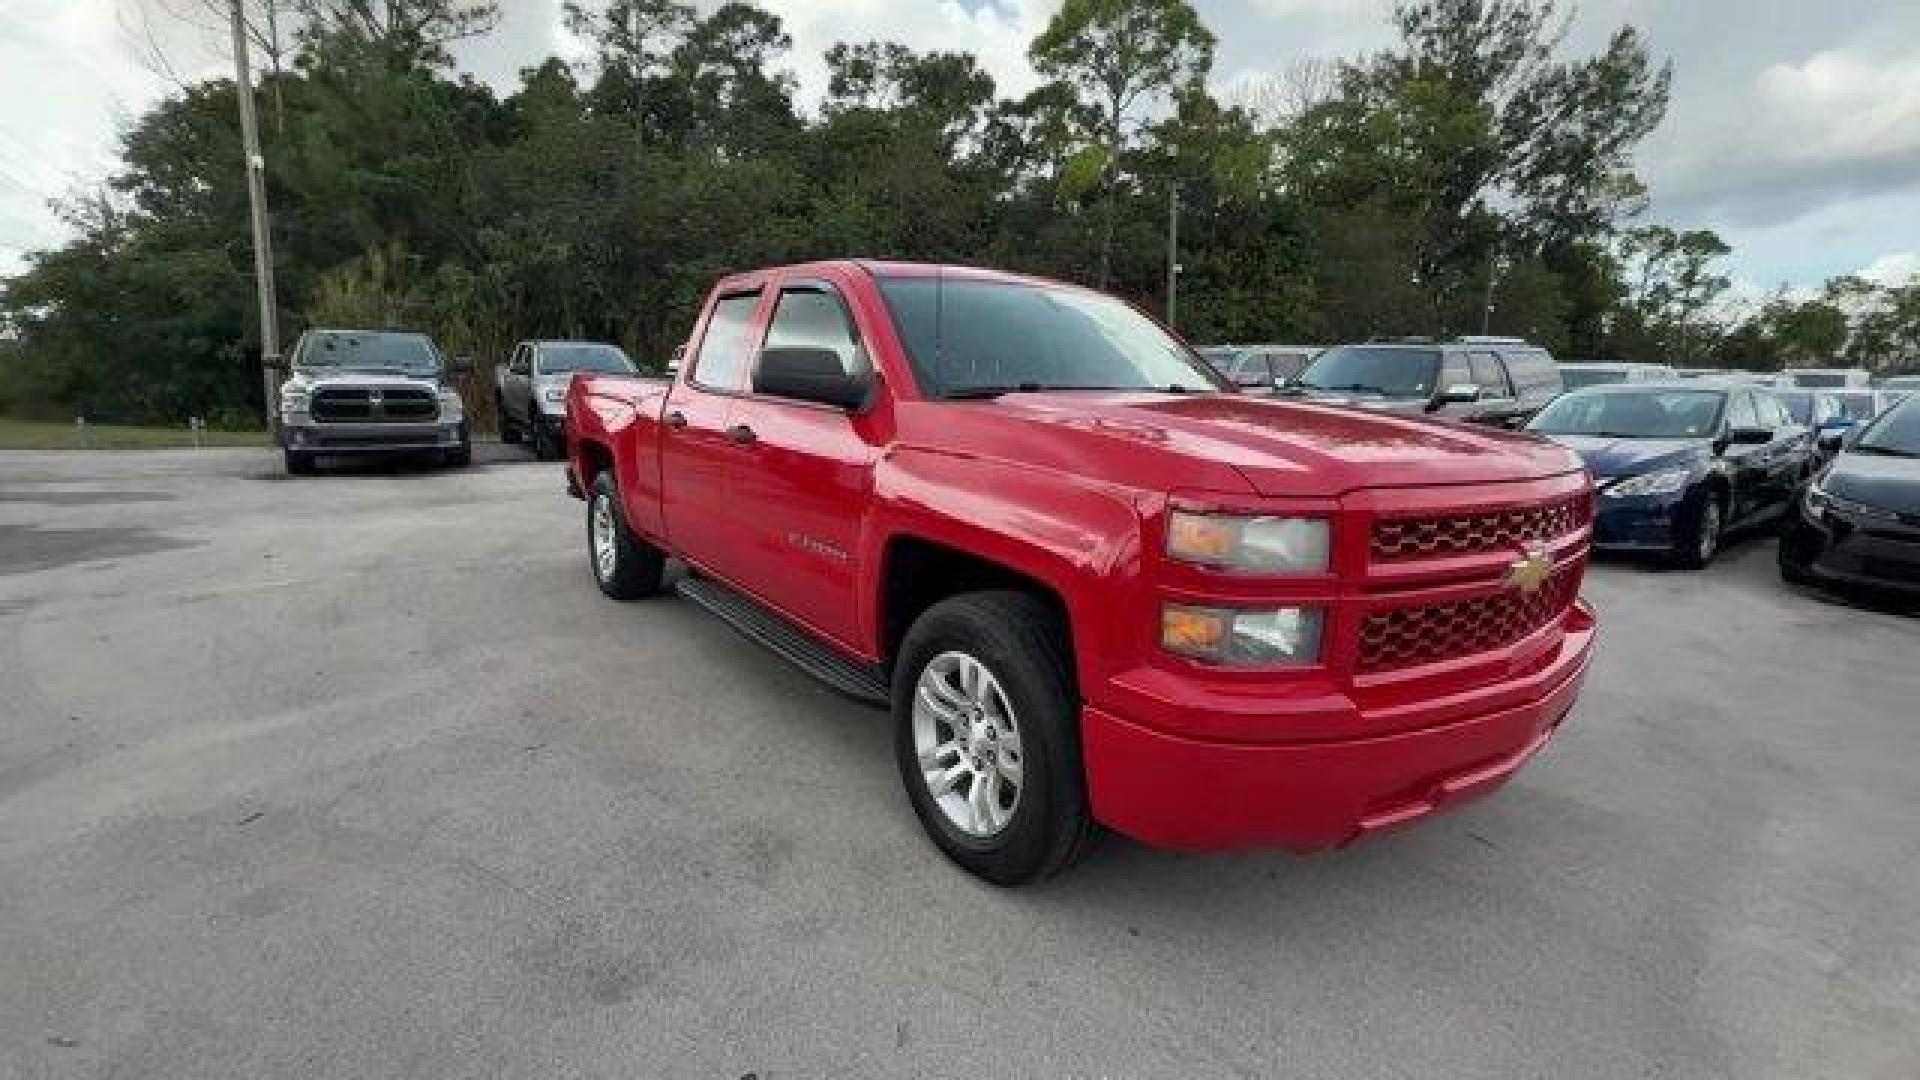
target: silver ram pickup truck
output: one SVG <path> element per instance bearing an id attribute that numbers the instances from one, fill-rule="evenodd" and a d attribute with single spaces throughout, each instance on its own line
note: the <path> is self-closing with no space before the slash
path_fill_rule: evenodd
<path id="1" fill-rule="evenodd" d="M 444 465 L 465 466 L 472 460 L 470 436 L 461 396 L 446 380 L 472 368 L 465 360 L 448 363 L 428 335 L 416 333 L 356 330 L 315 329 L 304 333 L 292 352 L 293 375 L 280 387 L 281 441 L 289 474 L 310 474 L 318 457 L 383 455 L 432 456 Z"/>

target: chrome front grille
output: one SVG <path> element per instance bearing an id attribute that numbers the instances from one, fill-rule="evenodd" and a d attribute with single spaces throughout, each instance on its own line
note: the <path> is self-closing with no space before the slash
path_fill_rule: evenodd
<path id="1" fill-rule="evenodd" d="M 1591 494 L 1581 492 L 1542 504 L 1504 508 L 1482 512 L 1411 517 L 1388 517 L 1374 522 L 1369 553 L 1375 562 L 1393 562 L 1512 549 L 1531 543 L 1554 540 L 1586 527 L 1592 516 Z"/>
<path id="2" fill-rule="evenodd" d="M 322 386 L 314 392 L 308 409 L 315 421 L 321 423 L 432 423 L 438 416 L 438 394 L 426 387 L 399 385 L 346 386 Z"/>

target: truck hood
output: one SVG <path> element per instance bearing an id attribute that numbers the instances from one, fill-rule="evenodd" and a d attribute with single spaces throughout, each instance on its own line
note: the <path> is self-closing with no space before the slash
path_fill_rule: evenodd
<path id="1" fill-rule="evenodd" d="M 1197 395 L 1052 393 L 1006 395 L 985 404 L 1012 419 L 1079 430 L 1209 464 L 1232 467 L 1258 493 L 1269 496 L 1327 496 L 1361 488 L 1533 480 L 1581 470 L 1579 457 L 1543 439 L 1426 417 L 1344 408 L 1302 400 L 1279 400 L 1235 394 Z"/>
<path id="2" fill-rule="evenodd" d="M 398 374 L 382 371 L 323 368 L 310 369 L 297 369 L 283 385 L 283 389 L 314 389 L 322 386 L 335 385 L 369 386 L 405 385 L 437 388 L 443 384 L 439 376 Z"/>

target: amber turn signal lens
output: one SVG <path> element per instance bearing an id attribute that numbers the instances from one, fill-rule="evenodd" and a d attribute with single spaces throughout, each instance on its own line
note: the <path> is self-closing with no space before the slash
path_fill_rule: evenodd
<path id="1" fill-rule="evenodd" d="M 1223 611 L 1172 605 L 1163 607 L 1161 640 L 1163 647 L 1172 652 L 1192 656 L 1217 656 L 1225 647 L 1231 628 L 1231 617 Z"/>

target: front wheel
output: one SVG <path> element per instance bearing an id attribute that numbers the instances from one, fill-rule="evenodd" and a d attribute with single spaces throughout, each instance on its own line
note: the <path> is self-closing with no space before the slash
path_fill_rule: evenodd
<path id="1" fill-rule="evenodd" d="M 441 457 L 441 463 L 446 466 L 453 467 L 468 467 L 471 463 L 471 443 L 464 443 L 453 449 L 443 451 Z"/>
<path id="2" fill-rule="evenodd" d="M 1088 847 L 1095 833 L 1086 795 L 1079 740 L 1078 710 L 1065 629 L 1055 611 L 1038 597 L 1021 592 L 995 591 L 960 595 L 931 607 L 912 625 L 895 664 L 892 693 L 897 764 L 916 815 L 937 846 L 962 868 L 1000 886 L 1021 885 L 1048 877 L 1071 865 Z"/>
<path id="3" fill-rule="evenodd" d="M 287 473 L 291 475 L 301 476 L 312 475 L 315 471 L 315 459 L 310 452 L 287 449 L 284 452 L 284 462 Z"/>
<path id="4" fill-rule="evenodd" d="M 1725 499 L 1716 491 L 1709 489 L 1702 492 L 1698 508 L 1693 513 L 1688 527 L 1681 529 L 1671 560 L 1678 566 L 1685 569 L 1701 569 L 1709 565 L 1717 553 L 1724 535 L 1726 516 Z"/>
<path id="5" fill-rule="evenodd" d="M 615 600 L 631 601 L 658 591 L 664 574 L 665 556 L 656 548 L 635 536 L 625 520 L 611 470 L 602 470 L 595 478 L 588 497 L 587 528 L 590 565 L 601 591 Z"/>

